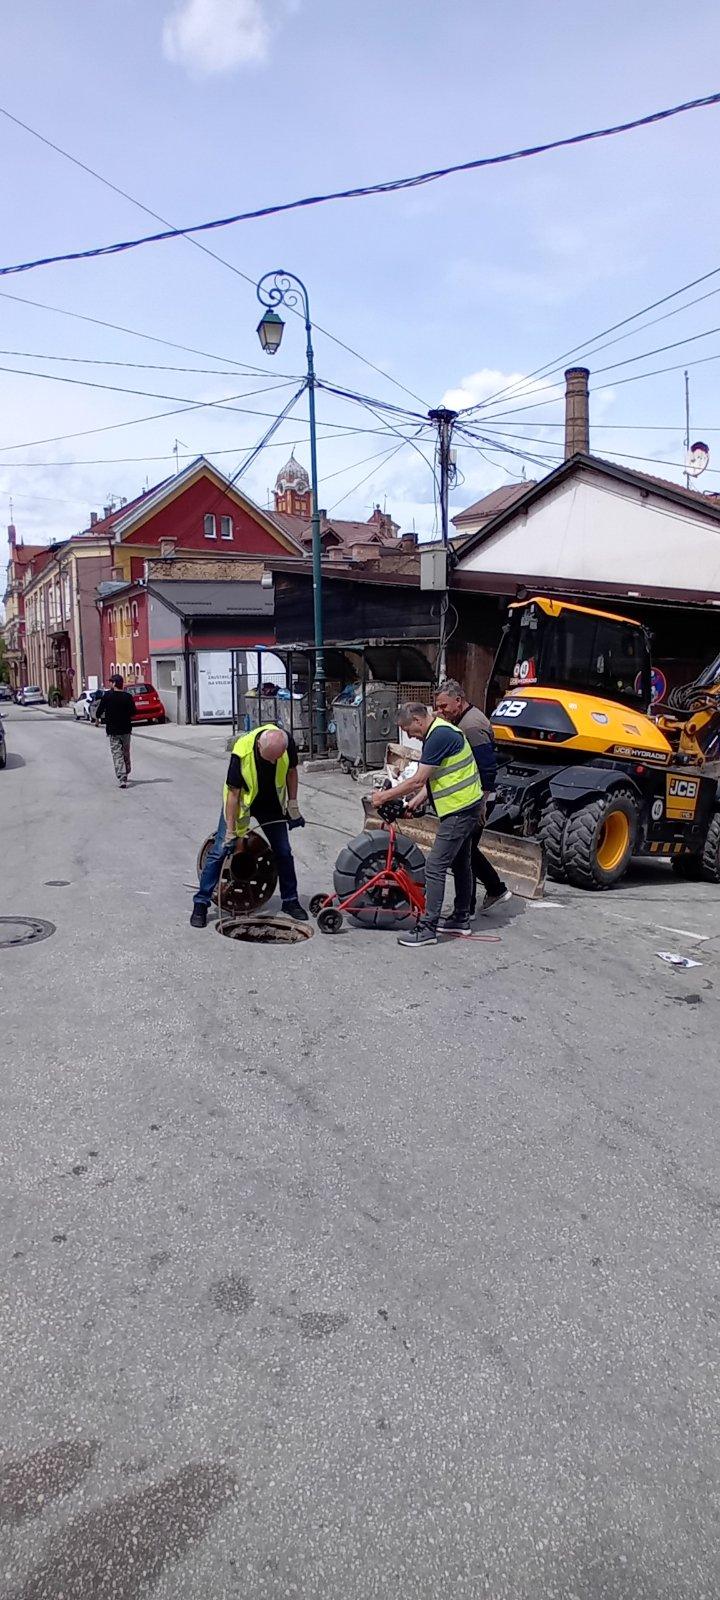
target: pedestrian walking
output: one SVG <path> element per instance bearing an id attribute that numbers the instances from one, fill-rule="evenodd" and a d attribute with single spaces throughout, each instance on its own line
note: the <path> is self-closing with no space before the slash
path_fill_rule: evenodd
<path id="1" fill-rule="evenodd" d="M 474 916 L 476 908 L 477 880 L 481 882 L 485 891 L 481 909 L 484 913 L 512 898 L 512 893 L 480 848 L 480 842 L 487 817 L 487 807 L 494 797 L 497 772 L 497 758 L 491 723 L 485 714 L 468 700 L 460 683 L 452 679 L 446 679 L 440 686 L 435 696 L 435 707 L 441 715 L 464 733 L 471 747 L 482 780 L 484 797 L 481 825 L 473 839 L 472 852 L 473 888 L 470 915 Z"/>
<path id="2" fill-rule="evenodd" d="M 203 867 L 190 921 L 193 927 L 206 927 L 209 908 L 220 878 L 224 861 L 248 831 L 251 816 L 265 833 L 276 861 L 283 912 L 296 921 L 308 921 L 308 913 L 300 903 L 294 859 L 288 831 L 305 825 L 298 804 L 298 756 L 295 741 L 275 725 L 269 723 L 240 736 L 234 743 L 223 793 L 223 805 L 214 842 Z"/>
<path id="3" fill-rule="evenodd" d="M 111 687 L 101 696 L 95 715 L 95 725 L 104 725 L 110 746 L 116 776 L 120 789 L 126 789 L 131 770 L 131 737 L 134 712 L 134 701 L 132 696 L 124 687 L 123 677 L 116 675 L 111 678 Z"/>
<path id="4" fill-rule="evenodd" d="M 470 909 L 473 886 L 471 859 L 473 837 L 480 825 L 483 791 L 480 776 L 469 742 L 462 732 L 422 703 L 412 702 L 399 706 L 398 723 L 409 736 L 423 740 L 419 764 L 416 773 L 389 791 L 376 790 L 371 803 L 378 809 L 389 800 L 412 795 L 411 809 L 428 797 L 438 817 L 436 837 L 426 861 L 425 872 L 426 909 L 416 928 L 398 937 L 398 944 L 408 947 L 419 947 L 437 943 L 437 932 L 465 936 L 471 934 Z M 453 872 L 455 898 L 452 914 L 440 922 L 448 870 Z"/>

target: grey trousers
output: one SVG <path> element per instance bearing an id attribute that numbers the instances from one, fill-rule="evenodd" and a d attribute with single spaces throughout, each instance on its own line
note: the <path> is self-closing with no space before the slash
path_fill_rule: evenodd
<path id="1" fill-rule="evenodd" d="M 441 915 L 448 869 L 452 871 L 455 888 L 454 916 L 465 917 L 469 915 L 474 885 L 471 861 L 473 837 L 481 825 L 483 814 L 482 801 L 461 811 L 439 819 L 436 837 L 426 861 L 425 879 L 426 909 L 419 926 L 435 933 Z"/>
<path id="2" fill-rule="evenodd" d="M 109 740 L 116 776 L 119 781 L 124 781 L 131 770 L 131 758 L 130 754 L 131 734 L 110 735 Z"/>

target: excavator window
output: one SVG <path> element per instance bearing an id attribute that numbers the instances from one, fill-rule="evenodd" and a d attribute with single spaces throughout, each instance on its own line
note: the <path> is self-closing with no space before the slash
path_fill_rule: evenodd
<path id="1" fill-rule="evenodd" d="M 637 708 L 646 708 L 650 701 L 650 656 L 647 635 L 640 624 L 615 619 L 600 613 L 563 608 L 553 617 L 532 602 L 512 611 L 499 648 L 488 690 L 487 703 L 491 711 L 506 692 L 534 686 L 563 688 L 596 695 Z"/>

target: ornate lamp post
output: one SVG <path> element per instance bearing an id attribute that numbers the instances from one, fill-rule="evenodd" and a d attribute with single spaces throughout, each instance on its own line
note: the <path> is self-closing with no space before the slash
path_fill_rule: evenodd
<path id="1" fill-rule="evenodd" d="M 313 688 L 313 699 L 316 749 L 320 755 L 325 754 L 327 745 L 326 681 L 325 676 L 321 560 L 322 554 L 318 500 L 316 415 L 315 408 L 315 370 L 308 291 L 301 279 L 282 270 L 265 274 L 257 286 L 257 298 L 266 309 L 257 329 L 261 345 L 267 355 L 276 355 L 282 340 L 284 323 L 276 308 L 283 304 L 293 308 L 300 305 L 304 316 L 306 335 L 307 381 L 309 404 L 311 473 L 311 509 L 315 664 Z"/>

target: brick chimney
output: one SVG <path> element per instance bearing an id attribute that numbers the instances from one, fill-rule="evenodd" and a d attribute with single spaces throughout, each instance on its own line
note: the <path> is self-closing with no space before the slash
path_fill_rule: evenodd
<path id="1" fill-rule="evenodd" d="M 565 425 L 565 444 L 564 455 L 565 461 L 577 453 L 588 454 L 590 449 L 589 438 L 589 393 L 588 389 L 589 369 L 582 367 L 574 367 L 566 370 Z"/>

